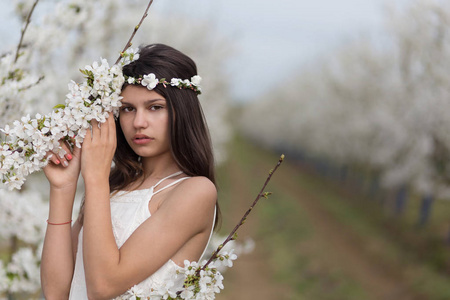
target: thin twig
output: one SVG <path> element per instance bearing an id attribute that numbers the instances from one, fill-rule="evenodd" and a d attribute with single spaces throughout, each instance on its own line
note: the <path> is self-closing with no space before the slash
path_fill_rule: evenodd
<path id="1" fill-rule="evenodd" d="M 19 92 L 29 89 L 34 86 L 38 85 L 45 77 L 46 76 L 40 76 L 36 82 L 34 83 L 19 89 L 18 90 Z"/>
<path id="2" fill-rule="evenodd" d="M 201 269 L 197 270 L 197 274 L 198 273 L 206 268 L 213 260 L 217 258 L 220 250 L 230 241 L 235 239 L 235 234 L 240 227 L 244 224 L 248 216 L 258 202 L 260 198 L 264 197 L 266 198 L 270 194 L 264 191 L 274 173 L 284 160 L 284 155 L 281 156 L 273 170 L 271 170 L 265 182 L 256 198 L 250 207 L 246 212 L 238 223 L 225 240 L 215 251 L 207 262 Z"/>
<path id="3" fill-rule="evenodd" d="M 135 27 L 133 31 L 131 36 L 126 44 L 119 57 L 116 61 L 115 64 L 117 64 L 120 60 L 122 58 L 122 54 L 130 47 L 131 47 L 132 43 L 131 42 L 141 25 L 144 20 L 148 15 L 148 11 L 150 7 L 153 2 L 153 0 L 150 0 L 146 9 L 139 23 Z"/>
<path id="4" fill-rule="evenodd" d="M 31 16 L 33 13 L 36 6 L 39 1 L 40 0 L 35 0 L 35 1 L 26 19 L 24 27 L 21 32 L 21 37 L 18 45 L 17 48 L 15 56 L 14 63 L 16 63 L 20 55 L 20 50 L 22 47 L 22 45 L 25 33 L 31 20 Z"/>

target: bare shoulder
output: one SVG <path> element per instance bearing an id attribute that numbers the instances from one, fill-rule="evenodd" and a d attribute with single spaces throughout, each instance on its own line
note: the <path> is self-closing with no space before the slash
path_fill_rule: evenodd
<path id="1" fill-rule="evenodd" d="M 197 176 L 184 180 L 181 182 L 174 188 L 173 193 L 171 198 L 179 204 L 198 206 L 199 205 L 208 209 L 214 208 L 217 200 L 217 191 L 216 187 L 212 181 L 206 177 L 200 176 Z"/>
<path id="2" fill-rule="evenodd" d="M 183 181 L 180 185 L 180 190 L 182 190 L 199 193 L 211 196 L 217 196 L 217 191 L 216 187 L 212 181 L 206 177 L 202 176 L 195 176 Z"/>

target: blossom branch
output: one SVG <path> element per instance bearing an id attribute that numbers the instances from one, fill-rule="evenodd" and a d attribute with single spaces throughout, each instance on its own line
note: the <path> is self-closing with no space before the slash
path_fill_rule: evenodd
<path id="1" fill-rule="evenodd" d="M 39 1 L 40 0 L 35 0 L 31 9 L 28 15 L 23 28 L 21 32 L 21 37 L 18 45 L 17 48 L 15 56 L 14 63 L 16 63 L 20 55 L 20 50 L 22 47 L 24 36 L 29 24 L 31 20 L 31 16 L 33 13 L 36 6 Z"/>
<path id="2" fill-rule="evenodd" d="M 119 57 L 116 61 L 115 64 L 119 63 L 122 57 L 124 52 L 130 47 L 131 47 L 132 43 L 131 42 L 137 32 L 144 20 L 148 15 L 148 11 L 153 2 L 153 0 L 150 0 L 144 13 L 139 23 L 135 26 L 131 36 L 130 37 L 126 44 L 124 48 L 121 52 Z"/>
<path id="3" fill-rule="evenodd" d="M 69 84 L 69 93 L 66 98 L 66 105 L 57 105 L 52 112 L 43 116 L 37 113 L 36 118 L 32 118 L 28 115 L 13 122 L 13 126 L 6 125 L 4 129 L 0 128 L 0 134 L 5 135 L 5 141 L 0 140 L 0 182 L 8 186 L 8 189 L 20 189 L 28 175 L 45 167 L 48 162 L 46 155 L 49 151 L 63 155 L 63 150 L 60 146 L 59 140 L 69 137 L 74 138 L 75 146 L 80 147 L 87 131 L 90 127 L 90 120 L 95 119 L 102 124 L 112 111 L 116 117 L 121 103 L 120 94 L 124 79 L 121 67 L 139 57 L 130 47 L 132 39 L 146 17 L 153 0 L 150 0 L 139 23 L 135 28 L 126 46 L 122 52 L 118 61 L 111 68 L 106 60 L 102 59 L 100 63 L 96 62 L 80 70 L 84 75 L 84 80 L 80 84 L 73 81 Z M 21 42 L 17 48 L 16 59 L 20 56 L 19 52 L 25 31 L 31 19 L 31 15 L 39 0 L 35 0 L 33 7 L 28 15 L 22 34 Z M 42 79 L 41 77 L 36 84 Z"/>
<path id="4" fill-rule="evenodd" d="M 284 160 L 284 154 L 280 156 L 280 157 L 274 169 L 271 170 L 265 182 L 256 198 L 252 204 L 235 227 L 228 236 L 225 240 L 214 252 L 206 263 L 202 268 L 197 270 L 197 273 L 200 273 L 201 270 L 205 270 L 208 265 L 214 260 L 218 257 L 219 251 L 229 242 L 236 239 L 236 233 L 239 228 L 244 224 L 248 216 L 258 202 L 262 197 L 267 198 L 272 193 L 268 192 L 264 192 L 265 189 L 272 177 L 275 172 Z"/>

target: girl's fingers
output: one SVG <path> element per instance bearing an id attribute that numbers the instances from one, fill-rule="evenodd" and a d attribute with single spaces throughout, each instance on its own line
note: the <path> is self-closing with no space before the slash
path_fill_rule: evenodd
<path id="1" fill-rule="evenodd" d="M 75 146 L 74 146 L 73 150 L 73 154 L 74 156 L 79 157 L 81 156 L 81 149 L 83 148 Z"/>
<path id="2" fill-rule="evenodd" d="M 101 135 L 100 133 L 99 122 L 92 118 L 91 123 L 92 139 L 96 139 L 100 137 Z"/>
<path id="3" fill-rule="evenodd" d="M 66 143 L 67 142 L 62 141 L 61 140 L 60 145 L 62 149 L 58 150 L 58 156 L 57 158 L 60 162 L 62 166 L 66 167 L 69 165 L 69 161 L 73 158 L 71 152 L 71 151 Z"/>
<path id="4" fill-rule="evenodd" d="M 67 141 L 66 141 L 62 143 L 61 142 L 61 147 L 63 148 L 66 153 L 65 152 L 64 158 L 68 160 L 69 161 L 73 158 L 72 153 L 72 151 Z"/>
<path id="5" fill-rule="evenodd" d="M 113 113 L 110 113 L 107 122 L 108 120 L 108 124 L 109 132 L 108 130 L 109 136 L 107 137 L 111 140 L 115 140 L 116 138 L 116 128 L 115 121 Z"/>
<path id="6" fill-rule="evenodd" d="M 105 123 L 104 124 L 100 124 L 100 136 L 103 141 L 107 141 L 109 134 L 109 118 L 107 118 Z"/>
<path id="7" fill-rule="evenodd" d="M 91 130 L 87 130 L 85 138 L 83 144 L 85 148 L 89 147 L 89 148 L 98 146 L 102 145 L 101 147 L 108 146 L 106 147 L 112 146 L 116 147 L 116 131 L 115 122 L 114 118 L 113 113 L 110 113 L 108 117 L 102 125 L 97 120 L 91 120 Z"/>
<path id="8" fill-rule="evenodd" d="M 102 139 L 105 141 L 111 141 L 113 137 L 115 140 L 115 123 L 114 116 L 112 112 L 110 112 L 108 117 L 106 120 L 105 124 L 102 124 L 101 131 L 100 129 Z"/>
<path id="9" fill-rule="evenodd" d="M 61 163 L 59 159 L 57 157 L 53 152 L 49 152 L 51 153 L 47 156 L 47 159 L 57 165 L 59 165 Z"/>
<path id="10" fill-rule="evenodd" d="M 83 145 L 86 144 L 87 144 L 91 143 L 92 139 L 92 129 L 90 128 L 88 128 L 86 132 L 85 137 L 83 141 Z"/>
<path id="11" fill-rule="evenodd" d="M 92 120 L 91 121 L 92 132 L 90 137 L 94 140 L 99 139 L 100 139 L 105 142 L 112 139 L 112 138 L 116 138 L 115 126 L 115 122 L 113 113 L 111 112 L 106 120 L 107 121 L 103 124 L 100 123 L 94 119 Z M 88 135 L 86 135 L 87 139 Z"/>
<path id="12" fill-rule="evenodd" d="M 60 141 L 60 145 L 62 149 L 55 151 L 57 150 L 48 153 L 47 158 L 48 160 L 52 162 L 56 165 L 61 165 L 65 167 L 66 167 L 70 164 L 68 162 L 73 159 L 73 155 L 72 152 L 66 142 Z"/>

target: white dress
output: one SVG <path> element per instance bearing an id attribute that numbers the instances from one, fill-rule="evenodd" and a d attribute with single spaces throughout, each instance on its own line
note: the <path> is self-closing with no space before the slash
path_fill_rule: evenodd
<path id="1" fill-rule="evenodd" d="M 172 186 L 183 180 L 191 177 L 183 177 L 156 191 L 153 190 L 162 182 L 166 179 L 176 176 L 182 173 L 181 171 L 162 179 L 156 184 L 150 188 L 146 189 L 130 191 L 120 191 L 111 197 L 111 214 L 113 231 L 117 246 L 120 248 L 136 229 L 147 219 L 151 216 L 149 210 L 148 205 L 153 195 L 157 194 L 163 190 Z M 79 234 L 74 274 L 72 280 L 69 298 L 71 300 L 88 300 L 86 287 L 85 276 L 83 261 L 83 249 L 82 245 L 83 237 L 83 227 Z M 160 269 L 143 281 L 137 284 L 137 288 L 147 291 L 163 286 L 169 279 L 173 281 L 177 270 L 183 269 L 171 260 L 168 260 Z M 178 277 L 175 281 L 175 286 L 181 288 L 183 285 L 183 278 Z M 125 297 L 120 296 L 114 299 L 124 299 Z M 211 239 L 212 229 L 211 232 L 209 239 Z"/>

